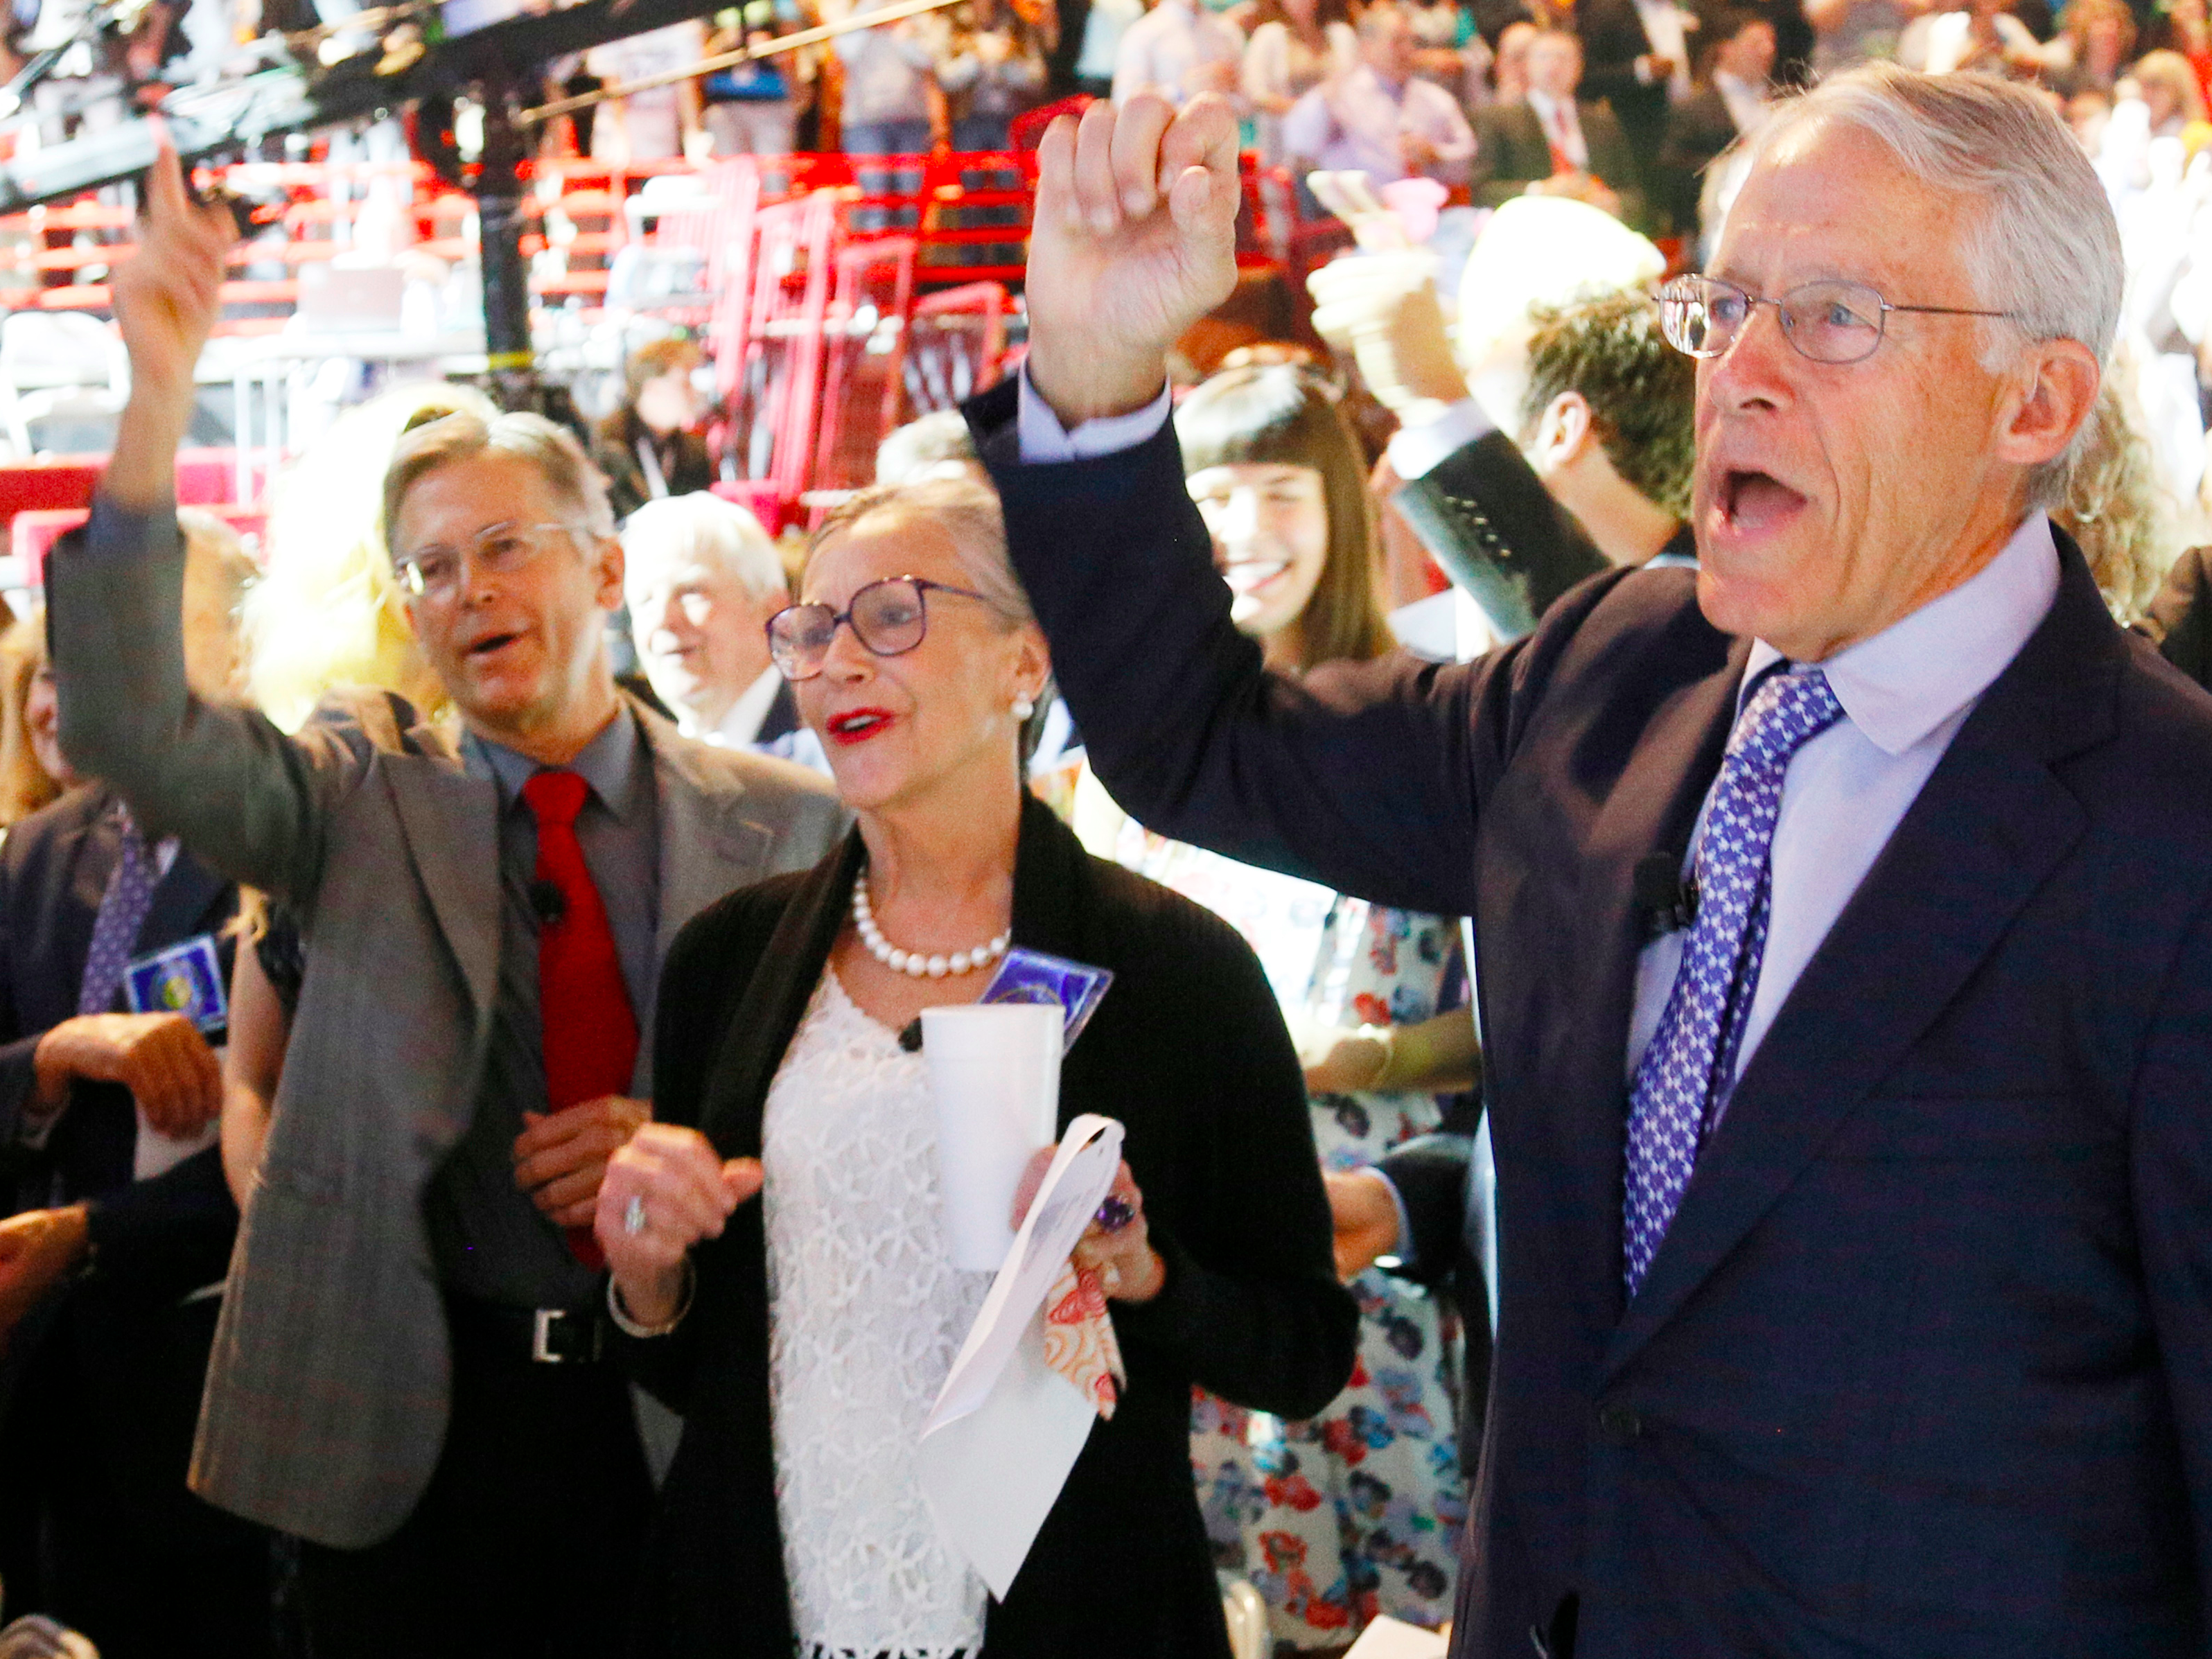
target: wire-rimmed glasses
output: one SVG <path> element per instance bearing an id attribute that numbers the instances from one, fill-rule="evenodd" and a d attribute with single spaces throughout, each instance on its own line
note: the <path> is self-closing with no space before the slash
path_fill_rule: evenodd
<path id="1" fill-rule="evenodd" d="M 908 653 L 921 643 L 927 632 L 927 595 L 933 591 L 992 604 L 988 597 L 972 591 L 910 575 L 881 579 L 859 588 L 842 613 L 820 603 L 792 605 L 769 618 L 766 627 L 771 659 L 787 680 L 797 682 L 819 675 L 839 627 L 848 625 L 860 644 L 876 656 L 886 657 Z"/>
<path id="2" fill-rule="evenodd" d="M 462 580 L 465 563 L 479 573 L 507 574 L 523 568 L 540 556 L 556 536 L 576 536 L 579 527 L 568 524 L 502 522 L 479 530 L 459 546 L 437 543 L 418 549 L 397 562 L 396 570 L 403 585 L 412 596 L 441 603 L 453 599 Z"/>
<path id="3" fill-rule="evenodd" d="M 1798 352 L 1813 361 L 1828 364 L 1850 364 L 1869 357 L 1883 339 L 1887 314 L 1893 312 L 1985 318 L 2013 318 L 2014 313 L 1952 307 L 1892 304 L 1869 284 L 1844 279 L 1823 279 L 1799 285 L 1777 300 L 1756 295 L 1734 283 L 1705 276 L 1692 275 L 1674 278 L 1657 291 L 1662 331 L 1670 345 L 1694 358 L 1711 359 L 1726 353 L 1759 304 L 1774 306 L 1785 337 Z"/>

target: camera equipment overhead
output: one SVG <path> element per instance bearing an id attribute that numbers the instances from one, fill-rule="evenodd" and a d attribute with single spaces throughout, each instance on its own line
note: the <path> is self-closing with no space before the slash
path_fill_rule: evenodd
<path id="1" fill-rule="evenodd" d="M 526 279 L 520 252 L 522 128 L 595 104 L 957 3 L 959 0 L 909 0 L 744 49 L 704 58 L 682 70 L 531 109 L 514 108 L 514 90 L 533 64 L 712 13 L 718 6 L 698 0 L 585 0 L 525 9 L 495 0 L 405 0 L 293 33 L 265 36 L 250 49 L 270 65 L 240 77 L 174 91 L 160 104 L 160 113 L 179 156 L 187 163 L 286 134 L 397 112 L 421 100 L 471 89 L 485 110 L 483 154 L 477 181 L 489 360 L 495 374 L 526 379 L 531 359 Z M 155 125 L 138 118 L 100 133 L 67 140 L 0 167 L 0 215 L 141 175 L 155 160 Z"/>

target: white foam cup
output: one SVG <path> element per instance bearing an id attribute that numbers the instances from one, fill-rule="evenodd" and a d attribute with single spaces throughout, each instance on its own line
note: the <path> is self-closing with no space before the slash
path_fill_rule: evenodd
<path id="1" fill-rule="evenodd" d="M 1012 1210 L 1022 1173 L 1036 1151 L 1055 1143 L 1064 1012 L 1058 1006 L 1012 1003 L 928 1008 L 922 1012 L 923 1050 L 937 1118 L 939 1185 L 945 1228 L 953 1264 L 964 1271 L 997 1271 L 1014 1243 Z"/>

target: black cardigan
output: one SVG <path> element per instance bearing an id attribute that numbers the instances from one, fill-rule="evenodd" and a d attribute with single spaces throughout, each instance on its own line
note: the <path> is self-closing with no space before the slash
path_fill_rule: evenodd
<path id="1" fill-rule="evenodd" d="M 1114 969 L 1117 979 L 1062 1068 L 1060 1122 L 1085 1110 L 1117 1118 L 1168 1281 L 1148 1305 L 1112 1304 L 1130 1381 L 1114 1418 L 1097 1424 L 1006 1601 L 988 1612 L 988 1659 L 1054 1659 L 1109 1650 L 1119 1659 L 1226 1659 L 1229 1650 L 1188 1455 L 1190 1386 L 1294 1419 L 1315 1414 L 1345 1385 L 1353 1364 L 1357 1309 L 1333 1273 L 1328 1217 L 1299 1068 L 1274 999 L 1252 952 L 1225 922 L 1162 888 L 1091 856 L 1045 807 L 1026 800 L 1017 854 L 1012 933 L 1018 944 Z M 792 1644 L 771 1442 L 764 1233 L 757 1202 L 696 1254 L 699 1286 L 691 1312 L 671 1337 L 619 1344 L 635 1376 L 686 1418 L 684 1434 L 660 1498 L 641 1592 L 636 1650 L 641 1655 L 789 1659 Z M 656 1118 L 701 1127 L 725 1157 L 759 1156 L 764 1098 L 842 927 L 861 850 L 857 833 L 812 872 L 775 879 L 727 897 L 684 928 L 667 957 L 658 1004 Z"/>

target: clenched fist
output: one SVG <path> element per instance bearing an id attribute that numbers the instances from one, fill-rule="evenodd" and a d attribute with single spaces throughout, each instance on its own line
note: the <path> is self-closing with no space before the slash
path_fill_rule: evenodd
<path id="1" fill-rule="evenodd" d="M 648 1325 L 664 1324 L 676 1314 L 685 1260 L 695 1243 L 720 1236 L 732 1212 L 761 1189 L 763 1166 L 753 1158 L 724 1160 L 704 1136 L 690 1127 L 647 1123 L 610 1160 L 598 1196 L 594 1229 L 623 1305 L 636 1320 Z"/>
<path id="2" fill-rule="evenodd" d="M 1241 192 L 1236 115 L 1225 100 L 1211 93 L 1194 98 L 1180 113 L 1157 95 L 1143 94 L 1120 105 L 1096 102 L 1080 118 L 1055 120 L 1040 147 L 1038 182 L 1026 288 L 1031 341 L 1027 362 L 1031 384 L 1070 429 L 1086 419 L 1139 409 L 1160 391 L 1166 352 L 1189 327 L 1229 296 L 1236 283 L 1235 224 Z"/>

